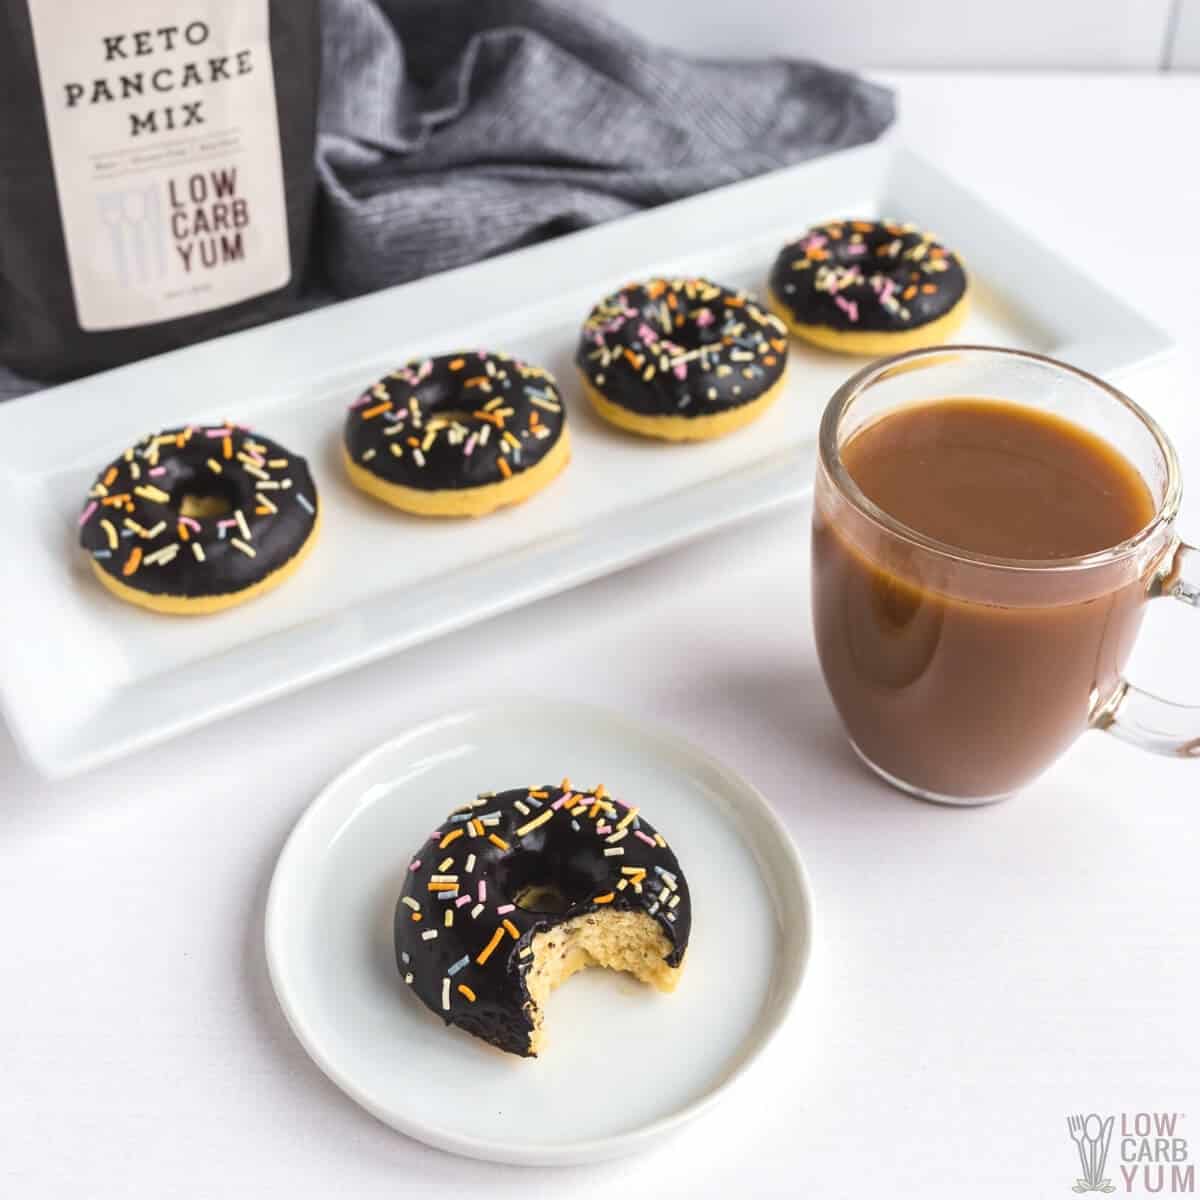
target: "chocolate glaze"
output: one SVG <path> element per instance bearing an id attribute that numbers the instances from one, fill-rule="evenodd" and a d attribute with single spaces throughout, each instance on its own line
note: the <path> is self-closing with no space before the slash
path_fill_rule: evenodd
<path id="1" fill-rule="evenodd" d="M 305 460 L 266 437 L 230 423 L 216 427 L 186 426 L 146 437 L 103 469 L 90 490 L 81 520 L 80 543 L 102 570 L 123 584 L 149 594 L 191 597 L 225 596 L 251 587 L 289 562 L 314 532 L 319 500 Z M 188 494 L 224 499 L 232 510 L 220 517 L 182 517 L 179 505 Z"/>
<path id="2" fill-rule="evenodd" d="M 691 906 L 687 883 L 674 853 L 637 810 L 612 799 L 601 789 L 591 792 L 548 786 L 486 794 L 454 811 L 415 853 L 395 912 L 394 939 L 398 969 L 420 1000 L 437 1015 L 508 1052 L 529 1057 L 533 1025 L 525 1008 L 530 999 L 524 978 L 533 961 L 529 946 L 534 935 L 575 918 L 609 909 L 645 912 L 659 924 L 672 948 L 664 961 L 675 967 L 682 961 L 690 936 Z M 564 911 L 538 912 L 514 906 L 515 899 L 531 886 L 553 886 L 566 904 Z M 453 927 L 444 926 L 447 908 L 453 912 Z M 473 1000 L 459 991 L 459 984 L 471 990 Z"/>
<path id="3" fill-rule="evenodd" d="M 552 374 L 503 354 L 469 351 L 413 361 L 387 375 L 356 399 L 347 416 L 344 429 L 345 447 L 352 461 L 386 482 L 423 490 L 462 489 L 496 483 L 532 467 L 549 453 L 560 437 L 566 420 L 561 398 Z"/>
<path id="4" fill-rule="evenodd" d="M 611 402 L 641 415 L 700 417 L 718 414 L 756 400 L 782 377 L 787 363 L 787 330 L 781 321 L 747 294 L 698 278 L 668 280 L 654 279 L 629 285 L 598 303 L 583 325 L 575 361 L 587 380 Z"/>
<path id="5" fill-rule="evenodd" d="M 836 330 L 903 331 L 923 326 L 947 314 L 965 295 L 968 281 L 959 256 L 913 225 L 889 221 L 842 220 L 816 226 L 781 250 L 769 275 L 770 290 L 798 324 L 825 326 Z"/>

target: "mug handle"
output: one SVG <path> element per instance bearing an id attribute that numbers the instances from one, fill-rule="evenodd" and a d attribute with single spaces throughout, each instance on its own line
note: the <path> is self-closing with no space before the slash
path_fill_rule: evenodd
<path id="1" fill-rule="evenodd" d="M 1200 758 L 1200 706 L 1179 704 L 1148 693 L 1123 679 L 1112 697 L 1094 717 L 1093 725 L 1145 750 L 1176 757 Z M 1169 596 L 1200 610 L 1200 549 L 1178 542 L 1166 569 L 1156 573 L 1150 592 L 1150 598 Z"/>

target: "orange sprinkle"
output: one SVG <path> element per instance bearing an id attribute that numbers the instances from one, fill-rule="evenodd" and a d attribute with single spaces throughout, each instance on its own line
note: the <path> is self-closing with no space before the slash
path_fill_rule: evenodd
<path id="1" fill-rule="evenodd" d="M 470 415 L 475 418 L 489 422 L 499 428 L 503 428 L 504 423 L 503 418 L 498 417 L 491 413 L 486 412 L 482 410 L 477 410 Z"/>
<path id="2" fill-rule="evenodd" d="M 783 353 L 786 348 L 786 341 L 783 339 L 769 339 L 769 343 L 774 350 L 779 353 Z"/>
<path id="3" fill-rule="evenodd" d="M 455 883 L 447 882 L 431 882 L 427 885 L 429 892 L 457 891 L 459 886 Z"/>
<path id="4" fill-rule="evenodd" d="M 130 576 L 137 571 L 141 563 L 143 552 L 141 546 L 135 546 L 131 552 L 122 569 L 123 576 Z"/>
<path id="5" fill-rule="evenodd" d="M 101 504 L 105 506 L 118 506 L 125 505 L 131 498 L 129 493 L 120 493 L 102 499 Z"/>
<path id="6" fill-rule="evenodd" d="M 452 360 L 448 365 L 450 370 L 455 371 L 461 370 L 465 365 L 465 358 L 459 357 Z"/>
<path id="7" fill-rule="evenodd" d="M 625 348 L 624 353 L 625 357 L 636 370 L 641 370 L 644 363 L 644 357 L 636 353 L 629 348 Z"/>
<path id="8" fill-rule="evenodd" d="M 463 381 L 463 388 L 472 387 L 478 387 L 488 385 L 488 379 L 486 375 L 471 377 Z"/>
<path id="9" fill-rule="evenodd" d="M 478 837 L 483 836 L 484 831 L 484 827 L 481 821 L 477 818 L 470 820 L 469 825 L 472 832 L 472 836 Z"/>
<path id="10" fill-rule="evenodd" d="M 462 828 L 450 831 L 442 838 L 439 844 L 439 848 L 444 849 L 455 840 L 463 835 Z"/>
<path id="11" fill-rule="evenodd" d="M 600 896 L 593 897 L 593 903 L 598 904 L 604 904 L 612 902 L 616 895 L 611 892 Z"/>
<path id="12" fill-rule="evenodd" d="M 476 995 L 470 987 L 464 984 L 458 984 L 456 990 L 470 1002 L 474 1003 L 476 999 Z"/>
<path id="13" fill-rule="evenodd" d="M 364 410 L 361 414 L 362 420 L 369 420 L 387 411 L 391 408 L 391 401 L 386 401 Z"/>
<path id="14" fill-rule="evenodd" d="M 937 286 L 934 284 L 923 284 L 921 290 L 923 294 L 934 294 L 937 290 Z"/>
<path id="15" fill-rule="evenodd" d="M 511 478 L 513 473 L 506 460 L 501 457 L 498 461 L 499 468 L 501 473 L 505 479 Z"/>
<path id="16" fill-rule="evenodd" d="M 508 843 L 495 834 L 490 834 L 488 840 L 494 845 L 506 852 L 510 847 L 509 843 Z"/>
<path id="17" fill-rule="evenodd" d="M 677 307 L 677 301 L 675 292 L 672 291 L 667 293 L 667 303 L 669 308 L 674 309 Z"/>
<path id="18" fill-rule="evenodd" d="M 222 445 L 223 447 L 223 455 L 226 460 L 232 459 L 233 455 L 233 451 L 232 440 L 230 436 L 226 435 L 223 439 Z"/>
<path id="19" fill-rule="evenodd" d="M 503 927 L 514 939 L 518 939 L 520 935 L 518 930 L 511 920 L 505 918 L 502 923 Z"/>
<path id="20" fill-rule="evenodd" d="M 910 285 L 902 292 L 902 298 L 905 300 L 909 300 L 916 294 L 917 290 L 916 285 Z"/>
<path id="21" fill-rule="evenodd" d="M 116 479 L 118 475 L 118 469 L 115 467 L 110 467 L 104 477 L 103 482 L 106 487 L 110 486 Z"/>
<path id="22" fill-rule="evenodd" d="M 495 950 L 503 938 L 504 931 L 501 927 L 497 927 L 490 941 L 480 953 L 476 959 L 477 964 L 481 965 L 485 964 L 488 959 Z"/>
<path id="23" fill-rule="evenodd" d="M 725 304 L 730 307 L 736 307 L 743 306 L 745 302 L 745 298 L 734 295 L 730 295 L 725 298 Z"/>
<path id="24" fill-rule="evenodd" d="M 258 505 L 255 510 L 256 515 L 271 515 L 273 511 L 261 505 Z"/>
<path id="25" fill-rule="evenodd" d="M 183 522 L 179 522 L 177 526 L 178 535 L 182 541 L 186 542 L 190 540 L 190 533 L 187 526 Z"/>
<path id="26" fill-rule="evenodd" d="M 539 416 L 536 409 L 532 409 L 530 413 L 530 418 L 529 423 L 531 428 L 537 427 L 539 423 Z"/>
<path id="27" fill-rule="evenodd" d="M 764 359 L 765 364 L 770 366 L 774 366 L 777 362 L 777 358 L 773 355 L 767 355 Z"/>
<path id="28" fill-rule="evenodd" d="M 414 922 L 420 922 L 422 919 L 422 913 L 414 911 L 411 916 L 411 920 Z"/>

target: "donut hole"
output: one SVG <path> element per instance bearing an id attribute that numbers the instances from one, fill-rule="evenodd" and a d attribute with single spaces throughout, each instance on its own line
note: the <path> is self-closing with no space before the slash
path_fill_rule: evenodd
<path id="1" fill-rule="evenodd" d="M 512 897 L 512 901 L 517 907 L 529 912 L 543 914 L 561 914 L 567 912 L 571 903 L 555 885 L 548 883 L 530 883 L 520 890 Z"/>
<path id="2" fill-rule="evenodd" d="M 497 879 L 500 889 L 517 907 L 530 912 L 548 914 L 563 914 L 574 904 L 585 900 L 594 895 L 607 876 L 604 865 L 581 858 L 535 850 L 518 850 L 507 856 L 497 867 Z"/>
<path id="3" fill-rule="evenodd" d="M 180 516 L 199 520 L 225 518 L 238 507 L 238 492 L 232 483 L 222 477 L 208 473 L 208 477 L 199 473 L 179 482 L 170 493 L 170 505 L 177 510 Z"/>

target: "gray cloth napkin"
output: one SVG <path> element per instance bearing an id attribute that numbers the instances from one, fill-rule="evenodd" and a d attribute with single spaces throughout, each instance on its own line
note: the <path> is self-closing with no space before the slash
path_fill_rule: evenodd
<path id="1" fill-rule="evenodd" d="M 895 111 L 890 91 L 847 73 L 806 61 L 699 61 L 648 43 L 590 10 L 582 0 L 323 0 L 323 80 L 316 160 L 320 191 L 308 302 L 313 305 L 403 282 L 874 138 L 891 123 Z M 32 384 L 0 369 L 0 398 L 34 389 Z"/>

